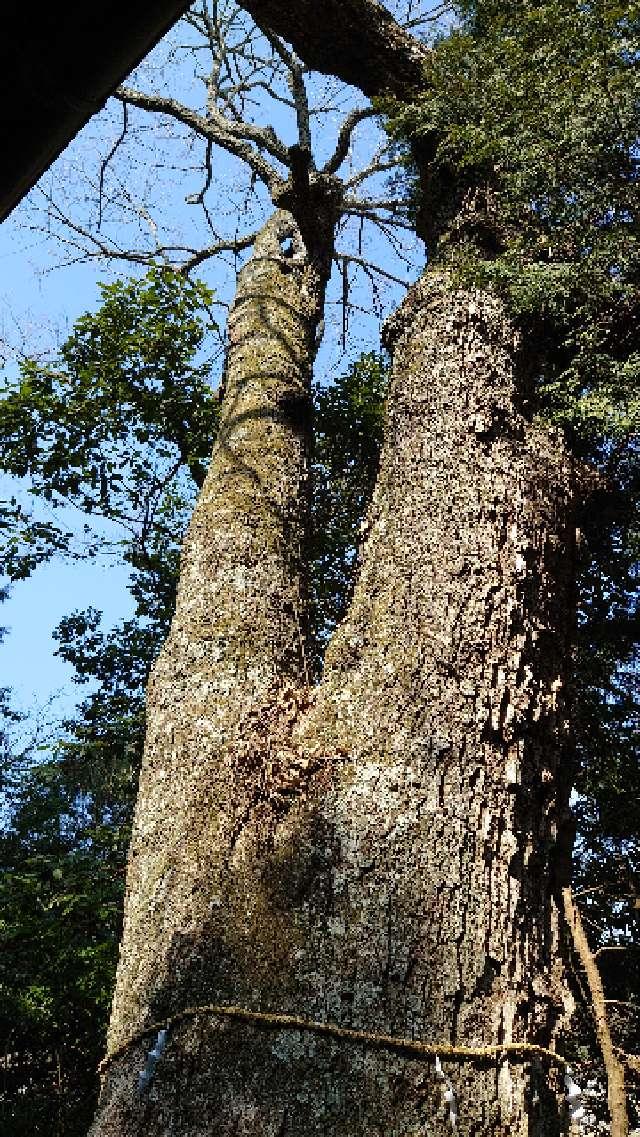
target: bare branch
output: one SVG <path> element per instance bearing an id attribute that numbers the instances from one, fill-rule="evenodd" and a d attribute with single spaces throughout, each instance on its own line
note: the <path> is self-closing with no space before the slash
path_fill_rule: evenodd
<path id="1" fill-rule="evenodd" d="M 356 213 L 352 214 L 369 220 L 381 230 L 397 252 L 394 242 L 394 235 L 389 230 L 390 226 L 409 231 L 415 234 L 415 226 L 412 222 L 398 218 L 386 218 L 382 219 L 375 211 L 360 209 Z"/>
<path id="2" fill-rule="evenodd" d="M 269 153 L 285 166 L 288 164 L 288 147 L 278 138 L 272 126 L 261 127 L 252 123 L 231 121 L 215 108 L 208 109 L 207 115 L 203 116 L 175 100 L 167 97 L 147 94 L 121 87 L 114 93 L 115 97 L 149 111 L 166 114 L 181 122 L 198 134 L 228 149 L 227 142 L 220 142 L 220 135 L 228 136 L 232 139 L 247 140 Z M 244 151 L 239 155 L 244 158 Z"/>
<path id="3" fill-rule="evenodd" d="M 365 199 L 361 200 L 350 198 L 344 200 L 343 208 L 343 212 L 347 214 L 359 216 L 366 216 L 378 210 L 384 210 L 394 214 L 404 211 L 406 216 L 408 205 L 406 202 L 396 199 L 379 200 L 371 199 Z M 395 218 L 384 218 L 388 223 L 393 224 Z"/>
<path id="4" fill-rule="evenodd" d="M 608 892 L 608 898 L 616 900 L 625 899 L 636 899 L 636 892 L 619 892 L 620 885 L 614 881 L 610 881 L 599 885 L 581 889 L 574 893 L 574 899 L 590 894 L 597 893 Z"/>
<path id="5" fill-rule="evenodd" d="M 99 175 L 99 189 L 97 229 L 100 230 L 102 222 L 102 209 L 104 177 L 107 167 L 115 155 L 119 147 L 124 140 L 128 127 L 128 107 L 126 103 L 123 103 L 123 123 L 121 132 L 111 148 L 109 152 L 101 164 Z"/>
<path id="6" fill-rule="evenodd" d="M 58 234 L 57 239 L 63 244 L 69 245 L 82 253 L 84 258 L 93 258 L 100 257 L 109 260 L 118 260 L 145 266 L 153 264 L 160 258 L 173 265 L 178 261 L 178 271 L 186 275 L 203 262 L 223 253 L 239 253 L 250 247 L 253 243 L 259 230 L 240 236 L 220 240 L 201 249 L 178 245 L 159 245 L 152 251 L 127 250 L 96 236 L 93 232 L 68 217 L 51 197 L 47 196 L 48 205 L 58 221 L 81 239 L 81 242 L 71 240 Z"/>
<path id="7" fill-rule="evenodd" d="M 253 80 L 250 85 L 252 90 L 257 89 L 261 89 L 265 90 L 269 97 L 275 101 L 291 109 L 296 110 L 294 101 L 276 91 L 272 85 L 263 80 Z"/>
<path id="8" fill-rule="evenodd" d="M 304 81 L 302 64 L 295 58 L 289 68 L 289 85 L 295 107 L 299 142 L 300 147 L 312 154 L 311 130 L 308 97 Z"/>
<path id="9" fill-rule="evenodd" d="M 212 181 L 213 173 L 211 158 L 213 142 L 209 139 L 206 144 L 205 159 L 206 177 L 202 188 L 198 194 L 187 197 L 185 200 L 187 204 L 197 204 L 201 205 L 207 221 L 210 230 L 215 233 L 215 229 L 209 211 L 204 199 Z"/>
<path id="10" fill-rule="evenodd" d="M 284 166 L 288 165 L 288 149 L 277 137 L 271 127 L 264 128 L 247 123 L 236 123 L 229 120 L 219 112 L 210 113 L 205 117 L 171 98 L 143 93 L 122 86 L 113 94 L 116 98 L 149 112 L 166 114 L 185 125 L 195 133 L 233 154 L 247 163 L 264 183 L 273 195 L 284 185 L 282 178 L 251 142 L 275 156 Z"/>
<path id="11" fill-rule="evenodd" d="M 447 2 L 443 2 L 437 8 L 433 9 L 426 13 L 413 17 L 409 14 L 406 18 L 400 21 L 401 26 L 407 30 L 414 30 L 423 26 L 437 23 L 446 15 L 454 12 L 454 4 Z"/>
<path id="12" fill-rule="evenodd" d="M 363 269 L 367 275 L 373 272 L 405 288 L 409 288 L 409 282 L 372 263 L 364 258 L 338 251 L 337 250 L 334 259 L 337 264 L 353 263 Z"/>
<path id="13" fill-rule="evenodd" d="M 369 178 L 381 173 L 397 168 L 399 164 L 399 160 L 391 160 L 386 162 L 377 160 L 372 163 L 344 182 L 346 189 L 352 189 Z"/>
<path id="14" fill-rule="evenodd" d="M 260 230 L 259 229 L 241 237 L 220 242 L 194 252 L 192 256 L 181 266 L 180 272 L 186 275 L 203 262 L 223 252 L 229 252 L 238 253 L 250 247 L 254 242 Z"/>
<path id="15" fill-rule="evenodd" d="M 336 173 L 343 161 L 347 158 L 353 132 L 359 123 L 368 118 L 374 117 L 376 113 L 372 107 L 366 108 L 357 108 L 351 111 L 341 126 L 334 152 L 323 168 L 322 172 L 329 175 Z"/>
<path id="16" fill-rule="evenodd" d="M 285 65 L 288 73 L 288 85 L 291 93 L 296 115 L 299 146 L 311 154 L 312 150 L 309 103 L 304 78 L 304 68 L 301 62 L 294 53 L 290 52 L 278 36 L 265 29 L 263 34 Z"/>
<path id="17" fill-rule="evenodd" d="M 56 234 L 57 239 L 63 244 L 67 244 L 83 253 L 85 257 L 91 257 L 101 256 L 111 260 L 126 260 L 132 263 L 143 264 L 149 264 L 156 254 L 124 251 L 115 244 L 110 244 L 67 216 L 52 198 L 42 190 L 51 213 L 68 229 L 90 245 L 82 244 Z"/>

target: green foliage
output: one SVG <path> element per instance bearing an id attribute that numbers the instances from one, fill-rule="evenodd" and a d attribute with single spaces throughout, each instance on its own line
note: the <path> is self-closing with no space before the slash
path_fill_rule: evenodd
<path id="1" fill-rule="evenodd" d="M 218 420 L 218 403 L 209 386 L 209 363 L 196 361 L 210 328 L 208 290 L 165 270 L 153 269 L 145 278 L 104 287 L 102 307 L 80 319 L 54 367 L 25 362 L 18 385 L 6 391 L 0 409 L 4 469 L 24 479 L 36 511 L 30 514 L 15 501 L 3 510 L 5 572 L 18 580 L 55 554 L 91 557 L 114 546 L 132 571 L 130 588 L 136 602 L 136 617 L 104 635 L 97 609 L 71 615 L 57 628 L 58 653 L 74 667 L 77 682 L 93 688 L 76 713 L 40 751 L 18 753 L 4 734 L 0 785 L 10 810 L 0 842 L 0 995 L 3 1038 L 16 1060 L 5 1074 L 0 1122 L 11 1134 L 85 1134 L 95 1106 L 97 1063 L 102 1055 L 117 958 L 127 849 L 144 735 L 144 689 L 149 668 L 165 636 L 173 607 L 181 537 L 206 467 Z M 81 544 L 66 526 L 38 515 L 41 500 L 69 519 L 71 506 L 83 520 Z"/>
<path id="2" fill-rule="evenodd" d="M 176 515 L 185 513 L 193 506 L 194 486 L 201 486 L 218 420 L 219 406 L 210 386 L 210 362 L 198 360 L 206 337 L 212 329 L 209 289 L 166 268 L 154 267 L 143 278 L 101 286 L 102 302 L 97 312 L 82 316 L 52 365 L 29 360 L 22 363 L 18 384 L 5 386 L 0 401 L 0 433 L 4 471 L 25 480 L 33 507 L 27 510 L 14 499 L 0 513 L 0 524 L 4 530 L 3 567 L 10 579 L 26 578 L 38 563 L 62 553 L 89 557 L 115 540 L 129 547 L 128 559 L 134 561 L 145 551 L 151 532 L 172 542 Z M 69 504 L 86 516 L 79 541 L 69 526 Z M 63 523 L 43 517 L 38 502 L 63 512 Z M 117 523 L 119 534 L 114 538 L 114 525 L 105 527 L 104 521 Z"/>
<path id="3" fill-rule="evenodd" d="M 84 1134 L 92 1115 L 117 958 L 126 856 L 144 734 L 144 689 L 149 668 L 166 634 L 174 603 L 180 543 L 217 427 L 218 403 L 209 386 L 209 364 L 196 362 L 212 323 L 205 313 L 211 297 L 205 288 L 156 268 L 140 281 L 121 282 L 104 288 L 102 307 L 80 319 L 54 367 L 25 363 L 18 383 L 0 403 L 3 465 L 24 480 L 37 511 L 31 517 L 15 503 L 5 510 L 5 570 L 16 579 L 26 576 L 41 561 L 57 554 L 91 556 L 115 544 L 130 569 L 136 616 L 105 635 L 97 609 L 71 615 L 57 629 L 58 651 L 75 669 L 76 681 L 92 688 L 75 715 L 39 747 L 12 744 L 9 730 L 2 734 L 0 786 L 6 802 L 0 843 L 0 995 L 3 1038 L 15 1059 L 5 1074 L 0 1110 L 0 1124 L 11 1134 Z M 85 547 L 75 548 L 74 535 L 57 522 L 38 517 L 38 501 L 53 504 L 66 519 L 71 505 L 84 520 Z M 119 526 L 101 530 L 94 522 L 96 515 Z"/>
<path id="4" fill-rule="evenodd" d="M 376 478 L 382 441 L 384 408 L 388 381 L 388 367 L 383 358 L 374 352 L 361 357 L 350 370 L 328 387 L 316 387 L 314 392 L 315 414 L 311 572 L 311 612 L 315 667 L 320 668 L 324 648 L 332 630 L 345 614 L 351 592 L 356 562 L 360 528 Z"/>
<path id="5" fill-rule="evenodd" d="M 0 1027 L 6 1052 L 16 1057 L 5 1072 L 0 1112 L 4 1132 L 31 1134 L 57 1132 L 82 1134 L 89 1123 L 97 1085 L 95 1070 L 103 1046 L 112 989 L 121 919 L 124 862 L 129 833 L 128 814 L 135 781 L 132 768 L 127 785 L 117 747 L 104 729 L 90 747 L 58 747 L 47 757 L 13 762 L 12 824 L 0 841 L 0 910 Z M 86 739 L 93 732 L 88 717 L 81 727 Z M 111 731 L 120 742 L 123 727 Z"/>
<path id="6" fill-rule="evenodd" d="M 433 157 L 421 189 L 420 209 L 432 259 L 455 265 L 462 278 L 499 291 L 526 332 L 526 350 L 536 362 L 537 406 L 573 430 L 621 438 L 640 424 L 638 319 L 640 315 L 640 245 L 638 184 L 640 148 L 640 4 L 612 0 L 540 0 L 534 3 L 499 0 L 468 0 L 458 6 L 461 24 L 434 43 L 428 87 L 415 103 L 390 108 L 390 127 L 398 137 L 412 140 L 416 155 L 429 150 Z"/>
<path id="7" fill-rule="evenodd" d="M 11 1065 L 4 1071 L 0 1118 L 3 1132 L 15 1134 L 84 1133 L 91 1118 L 97 1084 L 95 1070 L 100 1057 L 112 992 L 112 981 L 116 961 L 123 887 L 121 865 L 109 846 L 97 851 L 95 839 L 87 853 L 81 848 L 88 835 L 77 826 L 55 838 L 48 825 L 37 841 L 15 834 L 2 842 L 3 873 L 0 882 L 0 903 L 4 914 L 0 926 L 0 1025 L 6 1053 L 12 1056 Z M 27 780 L 25 790 L 36 801 L 36 787 Z M 49 795 L 45 816 L 48 821 L 55 809 Z M 40 816 L 32 805 L 32 822 L 37 825 Z M 37 779 L 43 794 L 44 768 Z"/>
<path id="8" fill-rule="evenodd" d="M 1 781 L 11 811 L 0 840 L 0 1026 L 7 1050 L 16 1056 L 4 1079 L 0 1115 L 3 1131 L 28 1135 L 56 1132 L 82 1137 L 93 1113 L 98 1085 L 95 1068 L 103 1053 L 120 936 L 125 865 L 144 736 L 144 690 L 148 669 L 168 629 L 164 610 L 150 603 L 144 619 L 125 621 L 107 634 L 100 630 L 100 615 L 94 608 L 63 620 L 56 634 L 59 654 L 75 667 L 77 683 L 92 685 L 92 691 L 61 730 L 38 749 L 29 746 L 19 754 L 6 746 Z M 170 591 L 175 576 L 172 561 L 165 565 L 165 590 Z M 138 583 L 142 594 L 156 586 L 154 577 Z"/>
<path id="9" fill-rule="evenodd" d="M 465 196 L 488 193 L 486 221 L 498 246 L 518 249 L 526 260 L 578 261 L 596 254 L 611 262 L 608 250 L 636 252 L 633 219 L 637 214 L 636 182 L 640 87 L 637 70 L 640 6 L 615 0 L 540 0 L 536 1 L 472 0 L 457 5 L 462 24 L 434 44 L 428 87 L 421 99 L 401 112 L 402 129 L 423 135 L 436 131 L 438 143 L 434 166 L 435 182 L 428 198 L 440 215 L 439 237 L 452 236 L 448 229 Z M 446 199 L 443 181 L 456 192 L 453 201 Z"/>

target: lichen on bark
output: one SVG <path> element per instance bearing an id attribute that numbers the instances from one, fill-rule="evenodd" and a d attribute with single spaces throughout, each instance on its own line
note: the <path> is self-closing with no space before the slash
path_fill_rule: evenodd
<path id="1" fill-rule="evenodd" d="M 394 364 L 385 443 L 351 608 L 329 647 L 320 684 L 309 691 L 300 647 L 304 612 L 303 560 L 307 457 L 306 416 L 289 412 L 307 388 L 311 332 L 323 291 L 302 251 L 284 259 L 276 234 L 274 221 L 241 280 L 232 320 L 222 432 L 187 541 L 175 622 L 150 686 L 148 741 L 130 863 L 126 924 L 110 1038 L 112 1048 L 142 1026 L 197 1003 L 225 1003 L 331 1021 L 365 1030 L 478 1046 L 518 1040 L 551 1044 L 563 1019 L 565 991 L 559 943 L 555 846 L 567 806 L 570 758 L 567 688 L 573 621 L 573 472 L 561 436 L 527 420 L 520 411 L 520 347 L 499 301 L 458 287 L 442 272 L 431 271 L 413 288 L 386 333 Z M 174 1027 L 147 1096 L 135 1091 L 145 1046 L 134 1045 L 109 1068 L 92 1137 L 276 1135 L 443 1134 L 451 1132 L 438 1078 L 416 1061 L 291 1031 L 271 1033 L 202 1015 Z M 492 1062 L 447 1068 L 458 1097 L 460 1133 L 468 1137 L 550 1137 L 566 1128 L 552 1071 L 540 1063 Z"/>
<path id="2" fill-rule="evenodd" d="M 286 684 L 305 685 L 306 583 L 311 371 L 325 283 L 324 270 L 307 254 L 292 216 L 279 210 L 263 228 L 252 256 L 240 274 L 229 322 L 229 343 L 221 424 L 210 467 L 184 543 L 176 610 L 169 637 L 154 668 L 148 688 L 147 738 L 129 864 L 124 932 L 109 1039 L 112 1046 L 141 1024 L 215 988 L 228 951 L 220 927 L 230 919 L 222 904 L 225 858 L 243 807 L 238 762 L 251 712 Z M 96 1122 L 96 1132 L 120 1132 L 108 1108 Z M 201 935 L 208 926 L 211 942 L 203 949 Z"/>

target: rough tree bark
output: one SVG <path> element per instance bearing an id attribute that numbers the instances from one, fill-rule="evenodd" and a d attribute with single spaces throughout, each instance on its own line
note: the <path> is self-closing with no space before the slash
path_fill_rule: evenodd
<path id="1" fill-rule="evenodd" d="M 559 436 L 528 422 L 521 412 L 523 368 L 513 330 L 496 299 L 456 290 L 444 274 L 429 273 L 412 291 L 386 332 L 395 360 L 385 447 L 353 603 L 327 654 L 325 674 L 301 737 L 307 742 L 330 735 L 324 749 L 346 751 L 354 761 L 316 805 L 335 842 L 330 919 L 314 941 L 313 958 L 336 959 L 338 974 L 321 982 L 332 994 L 317 1010 L 331 1017 L 347 1017 L 366 1029 L 476 1046 L 522 1039 L 550 1045 L 564 1017 L 566 994 L 559 942 L 559 884 L 565 869 L 563 848 L 554 864 L 556 840 L 565 821 L 570 771 L 566 672 L 573 629 L 572 467 Z M 556 1134 L 565 1128 L 548 1069 L 495 1063 L 481 1069 L 463 1065 L 454 1079 L 463 1134 Z M 416 1109 L 415 1072 L 377 1062 L 366 1076 L 378 1084 L 350 1090 L 359 1121 L 311 1130 L 325 1132 L 415 1132 L 425 1114 Z M 428 1133 L 450 1131 L 435 1077 L 426 1080 Z"/>
<path id="2" fill-rule="evenodd" d="M 405 98 L 411 90 L 423 87 L 429 56 L 428 49 L 398 25 L 386 8 L 375 0 L 325 0 L 319 5 L 316 0 L 298 0 L 293 4 L 286 0 L 243 0 L 243 5 L 260 27 L 267 27 L 292 44 L 298 54 L 308 66 L 326 74 L 334 75 L 359 88 L 368 95 L 390 94 Z"/>
<path id="3" fill-rule="evenodd" d="M 253 797 L 251 755 L 244 760 L 236 743 L 250 733 L 256 708 L 270 705 L 284 683 L 305 684 L 306 547 L 308 519 L 311 373 L 332 248 L 323 247 L 310 255 L 290 214 L 280 209 L 264 227 L 240 276 L 229 323 L 229 344 L 221 424 L 209 470 L 184 543 L 176 611 L 170 634 L 149 680 L 147 738 L 129 864 L 125 924 L 109 1040 L 112 1047 L 150 1018 L 169 1012 L 215 988 L 215 977 L 228 966 L 220 937 L 231 916 L 226 907 L 225 860 L 237 840 Z M 139 1105 L 125 1088 L 122 1114 L 122 1080 L 118 1071 L 95 1126 L 94 1133 L 137 1132 Z M 133 1105 L 134 1122 L 123 1120 Z"/>
<path id="4" fill-rule="evenodd" d="M 223 443 L 219 443 L 190 534 L 174 629 L 151 683 L 148 744 L 131 859 L 125 937 L 110 1037 L 112 1049 L 138 1029 L 197 1003 L 230 1004 L 426 1040 L 480 1045 L 523 1040 L 550 1045 L 565 1008 L 553 850 L 568 795 L 566 672 L 573 621 L 572 471 L 560 437 L 527 421 L 520 409 L 518 346 L 498 301 L 456 290 L 445 275 L 432 272 L 416 285 L 387 330 L 394 357 L 386 441 L 352 606 L 329 649 L 323 679 L 313 692 L 306 687 L 295 608 L 302 607 L 298 553 L 302 522 L 273 520 L 299 517 L 296 494 L 304 475 L 299 434 L 260 413 L 274 368 L 258 364 L 251 404 L 240 404 L 230 355 Z M 408 1134 L 451 1131 L 437 1079 L 413 1060 L 291 1030 L 270 1032 L 204 1014 L 175 1023 L 150 1087 L 139 1093 L 136 1080 L 150 1042 L 133 1044 L 109 1065 L 93 1136 L 277 1134 Z M 462 1135 L 549 1136 L 566 1129 L 552 1071 L 544 1064 L 493 1061 L 451 1067 Z M 290 354 L 299 323 L 285 331 L 262 302 L 263 349 Z M 277 511 L 258 509 L 254 464 L 270 505 L 277 492 Z"/>

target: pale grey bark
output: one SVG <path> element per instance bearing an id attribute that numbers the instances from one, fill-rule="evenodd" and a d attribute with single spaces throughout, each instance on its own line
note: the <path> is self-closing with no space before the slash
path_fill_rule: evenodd
<path id="1" fill-rule="evenodd" d="M 220 938 L 234 916 L 227 909 L 226 862 L 254 802 L 255 756 L 248 741 L 261 721 L 260 710 L 288 713 L 283 688 L 305 684 L 306 584 L 311 371 L 326 279 L 324 262 L 309 256 L 292 216 L 280 210 L 264 227 L 241 274 L 229 322 L 229 346 L 221 424 L 208 474 L 184 543 L 176 611 L 170 635 L 153 670 L 148 689 L 147 737 L 129 864 L 124 931 L 109 1038 L 110 1048 L 141 1026 L 215 990 L 220 974 L 230 965 Z M 101 1110 L 94 1133 L 131 1132 L 120 1119 L 120 1072 L 116 1071 L 117 1093 Z M 123 1109 L 141 1107 L 125 1088 Z"/>
<path id="2" fill-rule="evenodd" d="M 352 606 L 330 646 L 320 686 L 308 691 L 298 645 L 300 494 L 305 478 L 300 434 L 278 423 L 270 376 L 287 372 L 286 390 L 301 390 L 300 351 L 307 325 L 294 302 L 306 280 L 304 262 L 287 273 L 277 255 L 268 257 L 269 288 L 258 287 L 251 268 L 244 283 L 248 322 L 237 312 L 232 344 L 242 355 L 236 382 L 230 361 L 223 434 L 187 543 L 176 621 L 151 683 L 148 740 L 130 868 L 125 937 L 110 1037 L 112 1049 L 145 1024 L 199 1003 L 233 1004 L 410 1037 L 480 1046 L 515 1040 L 552 1045 L 566 1008 L 554 856 L 566 809 L 569 769 L 567 674 L 573 622 L 572 470 L 560 436 L 522 417 L 517 338 L 498 301 L 460 289 L 433 271 L 414 287 L 388 331 L 394 362 L 385 446 Z M 175 1024 L 150 1086 L 140 1095 L 136 1080 L 149 1044 L 131 1045 L 108 1069 L 94 1137 L 190 1137 L 450 1134 L 450 1123 L 433 1066 L 348 1043 L 293 1031 L 268 1031 L 203 1015 Z M 492 1061 L 446 1065 L 458 1099 L 460 1133 L 466 1137 L 555 1137 L 566 1129 L 555 1071 L 543 1062 Z M 244 325 L 260 338 L 246 342 Z"/>

